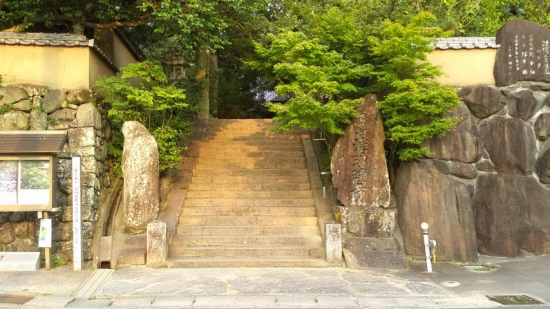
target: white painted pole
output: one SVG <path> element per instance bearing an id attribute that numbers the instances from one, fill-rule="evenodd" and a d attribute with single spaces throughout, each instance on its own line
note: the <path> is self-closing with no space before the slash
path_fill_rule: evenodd
<path id="1" fill-rule="evenodd" d="M 428 232 L 429 225 L 425 222 L 421 222 L 421 227 L 423 231 L 423 240 L 425 248 L 426 261 L 427 267 L 427 271 L 428 273 L 432 273 L 432 266 L 430 252 L 430 248 Z"/>
<path id="2" fill-rule="evenodd" d="M 72 157 L 72 182 L 73 222 L 73 271 L 80 271 L 82 268 L 82 238 L 81 205 L 81 157 Z"/>

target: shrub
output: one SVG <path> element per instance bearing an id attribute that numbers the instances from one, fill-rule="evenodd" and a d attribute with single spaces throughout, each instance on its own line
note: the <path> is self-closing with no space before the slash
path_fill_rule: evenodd
<path id="1" fill-rule="evenodd" d="M 159 149 L 159 168 L 161 172 L 177 166 L 181 159 L 180 153 L 185 146 L 183 136 L 189 128 L 194 112 L 185 101 L 186 97 L 183 90 L 168 84 L 168 79 L 161 66 L 145 61 L 146 62 L 132 63 L 122 69 L 118 76 L 106 77 L 97 81 L 95 85 L 102 100 L 108 107 L 108 117 L 114 128 L 113 141 L 109 148 L 109 154 L 115 158 L 115 173 L 121 177 L 120 164 L 122 153 L 123 139 L 120 129 L 124 121 L 137 121 L 143 124 L 156 139 Z"/>

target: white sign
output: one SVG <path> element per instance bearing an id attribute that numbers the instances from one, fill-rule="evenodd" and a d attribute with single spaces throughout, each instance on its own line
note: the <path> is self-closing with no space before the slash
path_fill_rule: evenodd
<path id="1" fill-rule="evenodd" d="M 52 223 L 51 219 L 41 219 L 40 224 L 39 238 L 38 247 L 45 248 L 49 248 L 51 247 L 52 239 Z"/>
<path id="2" fill-rule="evenodd" d="M 73 270 L 78 271 L 82 269 L 82 233 L 81 210 L 81 157 L 72 157 L 72 190 L 73 216 Z"/>

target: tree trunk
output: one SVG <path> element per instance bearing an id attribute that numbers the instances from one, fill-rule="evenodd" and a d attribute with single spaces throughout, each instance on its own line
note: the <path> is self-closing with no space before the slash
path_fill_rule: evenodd
<path id="1" fill-rule="evenodd" d="M 209 66 L 208 70 L 210 90 L 210 111 L 213 116 L 216 117 L 218 116 L 218 88 L 219 84 L 218 63 L 218 58 L 216 54 L 209 54 Z"/>
<path id="2" fill-rule="evenodd" d="M 210 81 L 208 72 L 209 62 L 209 55 L 207 51 L 203 50 L 198 50 L 196 53 L 196 63 L 198 67 L 195 76 L 196 80 L 201 83 L 202 91 L 200 91 L 200 97 L 198 101 L 198 113 L 197 115 L 199 119 L 208 119 L 210 112 Z"/>

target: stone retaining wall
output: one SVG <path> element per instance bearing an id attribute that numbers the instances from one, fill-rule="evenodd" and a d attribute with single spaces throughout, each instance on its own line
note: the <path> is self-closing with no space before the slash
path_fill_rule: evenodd
<path id="1" fill-rule="evenodd" d="M 444 137 L 432 139 L 424 144 L 432 151 L 429 159 L 403 164 L 399 170 L 395 190 L 397 198 L 399 225 L 403 234 L 406 254 L 422 256 L 423 251 L 420 223 L 424 220 L 430 224 L 430 236 L 437 240 L 438 257 L 462 261 L 476 260 L 478 252 L 482 254 L 513 257 L 525 255 L 550 253 L 550 122 L 550 84 L 539 82 L 521 82 L 504 87 L 486 86 L 464 88 L 459 91 L 462 102 L 452 113 L 460 119 L 455 129 Z"/>
<path id="2" fill-rule="evenodd" d="M 67 130 L 68 139 L 62 151 L 57 157 L 57 186 L 56 199 L 59 212 L 53 212 L 53 235 L 52 252 L 54 257 L 60 257 L 67 261 L 72 260 L 72 213 L 71 158 L 77 156 L 81 157 L 82 167 L 82 211 L 84 260 L 92 259 L 91 245 L 94 227 L 98 218 L 99 199 L 103 189 L 109 186 L 110 180 L 107 174 L 108 167 L 105 163 L 107 155 L 107 142 L 111 134 L 104 110 L 93 102 L 91 91 L 83 89 L 67 90 L 51 90 L 44 87 L 32 85 L 12 85 L 0 88 L 0 130 Z M 0 216 L 0 251 L 38 251 L 37 245 L 39 221 L 36 212 L 2 212 Z"/>

